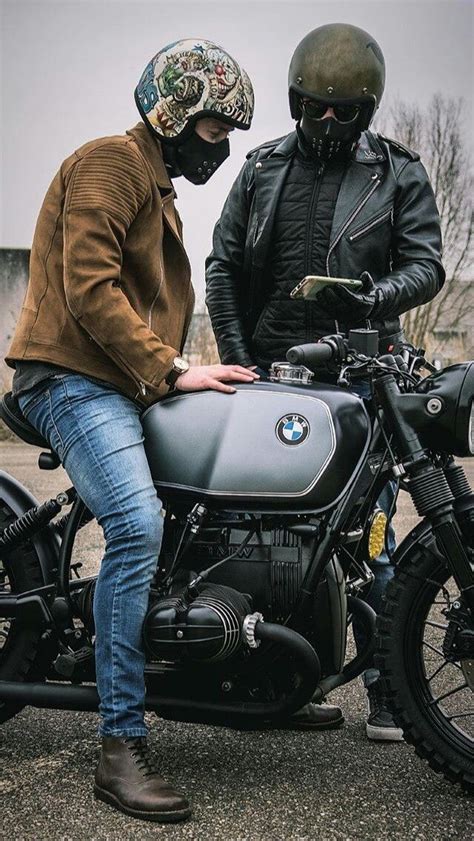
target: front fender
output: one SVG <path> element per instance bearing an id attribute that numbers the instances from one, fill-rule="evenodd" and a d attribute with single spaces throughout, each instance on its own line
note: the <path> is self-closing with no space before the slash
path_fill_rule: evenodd
<path id="1" fill-rule="evenodd" d="M 47 525 L 37 535 L 32 538 L 32 542 L 36 551 L 40 565 L 45 585 L 53 582 L 57 569 L 60 544 L 60 539 L 51 525 Z M 4 502 L 17 516 L 21 516 L 29 509 L 39 504 L 38 500 L 19 482 L 12 476 L 0 469 L 0 502 Z"/>
<path id="2" fill-rule="evenodd" d="M 394 554 L 393 559 L 395 566 L 402 568 L 408 563 L 413 547 L 419 544 L 423 545 L 426 551 L 431 551 L 439 554 L 433 533 L 431 522 L 426 517 L 408 534 L 397 548 Z M 466 544 L 474 549 L 474 494 L 470 493 L 458 498 L 454 502 L 454 511 L 456 515 L 456 520 Z"/>

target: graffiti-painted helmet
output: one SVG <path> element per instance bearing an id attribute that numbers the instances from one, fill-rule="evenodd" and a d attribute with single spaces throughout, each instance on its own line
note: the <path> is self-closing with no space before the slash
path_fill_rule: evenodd
<path id="1" fill-rule="evenodd" d="M 253 89 L 248 75 L 230 55 L 220 47 L 204 39 L 187 39 L 172 43 L 159 51 L 145 68 L 135 91 L 135 100 L 142 118 L 156 134 L 160 140 L 169 142 L 182 141 L 192 130 L 197 120 L 203 117 L 214 117 L 236 128 L 250 129 L 254 106 Z"/>

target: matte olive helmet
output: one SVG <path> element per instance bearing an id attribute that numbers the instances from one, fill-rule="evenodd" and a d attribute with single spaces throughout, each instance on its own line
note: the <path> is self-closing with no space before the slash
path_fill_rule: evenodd
<path id="1" fill-rule="evenodd" d="M 348 24 L 329 24 L 317 28 L 308 33 L 298 45 L 291 60 L 289 71 L 289 98 L 292 117 L 298 121 L 301 117 L 301 97 L 323 101 L 331 105 L 357 102 L 364 106 L 364 124 L 361 129 L 367 128 L 381 100 L 384 89 L 385 77 L 385 67 L 384 58 L 380 47 L 370 34 L 359 28 Z"/>

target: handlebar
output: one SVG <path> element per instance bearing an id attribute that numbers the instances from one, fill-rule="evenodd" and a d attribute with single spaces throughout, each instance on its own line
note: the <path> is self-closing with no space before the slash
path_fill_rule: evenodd
<path id="1" fill-rule="evenodd" d="M 288 362 L 295 365 L 304 365 L 310 369 L 316 368 L 323 364 L 332 360 L 336 349 L 333 345 L 323 340 L 317 343 L 312 343 L 295 346 L 288 350 L 286 356 Z"/>
<path id="2" fill-rule="evenodd" d="M 288 363 L 296 365 L 304 365 L 314 371 L 330 362 L 337 366 L 345 363 L 349 353 L 357 353 L 362 354 L 366 357 L 374 357 L 378 355 L 378 345 L 379 335 L 378 331 L 370 329 L 350 329 L 347 339 L 344 334 L 338 333 L 322 337 L 318 342 L 295 346 L 289 349 L 286 356 Z"/>
<path id="3" fill-rule="evenodd" d="M 417 349 L 407 344 L 402 344 L 400 352 L 394 356 L 389 353 L 379 355 L 379 335 L 377 330 L 357 328 L 349 331 L 348 337 L 340 333 L 324 336 L 317 342 L 293 346 L 287 351 L 286 358 L 290 364 L 304 366 L 315 373 L 322 368 L 330 373 L 339 375 L 338 383 L 343 382 L 347 371 L 353 376 L 367 376 L 367 366 L 371 365 L 371 370 L 396 372 L 409 377 L 413 381 L 420 368 L 424 367 L 431 371 L 435 370 L 425 358 L 423 349 Z"/>

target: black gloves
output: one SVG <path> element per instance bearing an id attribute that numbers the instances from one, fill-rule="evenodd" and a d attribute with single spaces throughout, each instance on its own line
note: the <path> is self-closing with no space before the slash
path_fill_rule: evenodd
<path id="1" fill-rule="evenodd" d="M 333 315 L 347 321 L 357 323 L 366 319 L 373 315 L 381 302 L 381 290 L 376 287 L 372 278 L 368 272 L 363 272 L 360 277 L 363 283 L 362 289 L 356 293 L 341 285 L 333 285 L 324 287 L 316 297 L 316 301 L 321 304 L 329 315 Z"/>

